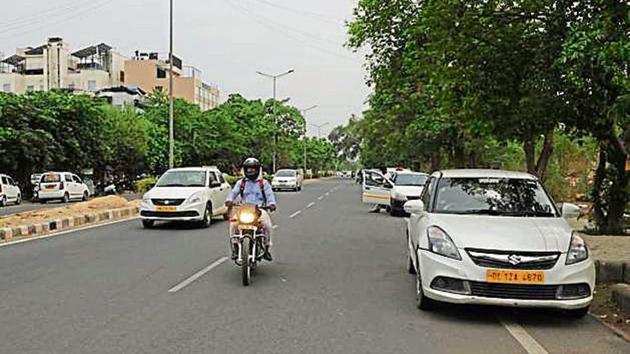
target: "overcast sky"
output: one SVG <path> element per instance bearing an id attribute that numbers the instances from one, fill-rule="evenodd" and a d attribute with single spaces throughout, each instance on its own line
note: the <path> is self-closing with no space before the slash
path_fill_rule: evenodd
<path id="1" fill-rule="evenodd" d="M 358 0 L 175 0 L 175 54 L 182 58 L 185 65 L 192 65 L 202 70 L 205 80 L 220 86 L 224 100 L 229 93 L 239 92 L 248 98 L 267 98 L 271 96 L 272 80 L 256 75 L 257 70 L 274 74 L 295 68 L 295 73 L 278 80 L 278 98 L 290 97 L 293 105 L 301 109 L 316 104 L 320 107 L 309 112 L 306 119 L 315 124 L 331 123 L 324 130 L 325 134 L 336 125 L 344 123 L 352 113 L 361 115 L 369 90 L 365 85 L 361 54 L 353 53 L 343 47 L 347 37 L 344 21 L 351 18 L 352 10 Z M 101 42 L 110 44 L 123 54 L 131 56 L 134 50 L 168 52 L 168 0 L 22 0 L 18 1 L 3 1 L 0 12 L 0 50 L 7 56 L 13 54 L 16 48 L 43 44 L 48 37 L 56 36 L 63 37 L 73 50 Z M 317 134 L 317 129 L 309 126 L 309 134 Z"/>

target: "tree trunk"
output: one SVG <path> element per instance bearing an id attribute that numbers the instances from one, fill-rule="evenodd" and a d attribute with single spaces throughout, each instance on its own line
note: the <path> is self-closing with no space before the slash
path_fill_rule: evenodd
<path id="1" fill-rule="evenodd" d="M 477 155 L 476 151 L 470 151 L 468 158 L 468 167 L 471 168 L 477 168 Z"/>
<path id="2" fill-rule="evenodd" d="M 463 134 L 458 134 L 457 138 L 453 145 L 453 160 L 456 168 L 466 168 L 466 155 L 465 150 L 464 139 Z"/>
<path id="3" fill-rule="evenodd" d="M 436 171 L 440 169 L 441 162 L 441 158 L 439 150 L 438 152 L 433 153 L 431 156 L 431 167 L 430 171 L 432 172 Z"/>
<path id="4" fill-rule="evenodd" d="M 602 195 L 602 189 L 606 175 L 606 164 L 607 156 L 605 143 L 600 142 L 599 147 L 599 151 L 598 164 L 595 173 L 592 193 L 593 203 L 592 209 L 593 217 L 598 229 L 600 231 L 606 227 L 606 216 L 604 210 Z"/>
<path id="5" fill-rule="evenodd" d="M 535 155 L 535 147 L 533 139 L 529 139 L 525 141 L 524 140 L 523 147 L 525 153 L 527 172 L 533 174 L 537 173 L 536 172 Z"/>
<path id="6" fill-rule="evenodd" d="M 624 144 L 617 136 L 611 138 L 611 142 L 608 147 L 608 159 L 614 172 L 614 177 L 607 193 L 608 201 L 608 210 L 606 228 L 606 234 L 624 234 L 624 215 L 625 209 L 628 199 L 627 191 L 628 183 L 628 175 L 625 170 L 627 157 L 627 153 Z"/>
<path id="7" fill-rule="evenodd" d="M 545 136 L 542 150 L 536 164 L 535 173 L 541 180 L 544 179 L 544 175 L 553 152 L 553 130 L 547 134 Z"/>

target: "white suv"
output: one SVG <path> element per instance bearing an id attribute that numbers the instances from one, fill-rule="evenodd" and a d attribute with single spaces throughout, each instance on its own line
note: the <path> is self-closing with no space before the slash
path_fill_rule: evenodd
<path id="1" fill-rule="evenodd" d="M 69 202 L 71 200 L 88 200 L 90 194 L 87 186 L 77 175 L 67 172 L 47 172 L 42 175 L 39 184 L 38 198 L 41 203 L 45 203 L 52 200 L 59 200 L 65 203 Z"/>
<path id="2" fill-rule="evenodd" d="M 22 195 L 20 189 L 11 177 L 7 176 L 9 175 L 0 174 L 0 206 L 5 206 L 9 203 L 12 202 L 17 205 L 21 203 L 22 199 Z"/>
<path id="3" fill-rule="evenodd" d="M 214 216 L 222 215 L 227 220 L 228 209 L 225 205 L 225 200 L 232 187 L 227 183 L 217 167 L 190 167 L 171 169 L 164 173 L 153 188 L 144 195 L 140 208 L 140 214 L 143 226 L 148 229 L 154 226 L 155 221 L 189 221 L 196 222 L 203 227 L 209 227 Z"/>

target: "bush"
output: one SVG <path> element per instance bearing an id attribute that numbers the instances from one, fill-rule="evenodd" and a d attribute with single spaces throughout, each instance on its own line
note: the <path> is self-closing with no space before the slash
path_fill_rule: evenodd
<path id="1" fill-rule="evenodd" d="M 142 194 L 147 192 L 157 181 L 158 180 L 154 177 L 146 177 L 146 178 L 135 181 L 135 186 L 138 193 Z"/>
<path id="2" fill-rule="evenodd" d="M 229 183 L 232 187 L 233 186 L 243 177 L 236 176 L 224 175 L 224 178 L 228 184 Z"/>

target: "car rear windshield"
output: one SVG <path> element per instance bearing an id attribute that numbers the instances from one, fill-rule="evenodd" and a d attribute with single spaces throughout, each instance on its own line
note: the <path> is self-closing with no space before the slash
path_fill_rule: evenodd
<path id="1" fill-rule="evenodd" d="M 557 215 L 551 200 L 539 182 L 531 179 L 515 178 L 440 178 L 436 192 L 435 207 L 435 213 L 462 214 L 495 215 L 506 216 L 526 216 L 553 217 Z"/>
<path id="2" fill-rule="evenodd" d="M 45 183 L 49 183 L 60 182 L 61 180 L 61 176 L 58 174 L 44 174 L 41 179 L 41 182 Z"/>
<path id="3" fill-rule="evenodd" d="M 207 184 L 205 183 L 206 177 L 206 172 L 202 171 L 172 171 L 170 172 L 166 172 L 160 179 L 156 185 L 158 187 L 203 187 Z"/>
<path id="4" fill-rule="evenodd" d="M 277 177 L 295 177 L 296 175 L 296 171 L 292 170 L 278 170 L 276 174 Z"/>
<path id="5" fill-rule="evenodd" d="M 414 174 L 398 174 L 393 182 L 397 185 L 406 186 L 424 186 L 429 176 L 424 175 Z"/>

